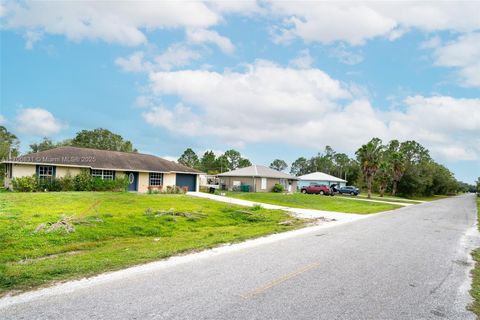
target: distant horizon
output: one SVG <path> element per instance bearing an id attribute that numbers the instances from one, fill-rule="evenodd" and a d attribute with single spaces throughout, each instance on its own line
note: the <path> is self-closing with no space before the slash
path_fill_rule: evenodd
<path id="1" fill-rule="evenodd" d="M 373 137 L 380 137 L 385 144 L 392 139 L 417 141 L 429 150 L 433 159 L 451 170 L 459 181 L 474 184 L 480 173 L 480 2 L 390 2 L 386 3 L 330 2 L 272 2 L 268 1 L 190 2 L 109 3 L 105 2 L 12 2 L 0 3 L 0 123 L 20 139 L 22 152 L 28 152 L 30 144 L 40 142 L 44 136 L 57 142 L 72 137 L 79 131 L 104 128 L 121 135 L 141 152 L 176 161 L 185 149 L 191 148 L 200 156 L 208 149 L 220 154 L 229 149 L 236 149 L 255 164 L 267 165 L 276 158 L 285 160 L 289 165 L 299 157 L 310 158 L 328 146 L 353 158 L 355 151 Z"/>

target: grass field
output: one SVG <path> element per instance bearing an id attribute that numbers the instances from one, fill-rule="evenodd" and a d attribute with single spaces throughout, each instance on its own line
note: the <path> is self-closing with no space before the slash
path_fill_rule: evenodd
<path id="1" fill-rule="evenodd" d="M 422 202 L 420 202 L 411 200 L 399 197 L 395 197 L 385 196 L 384 197 L 376 196 L 372 195 L 371 200 L 374 200 L 392 202 L 404 203 L 413 204 L 418 204 Z M 348 197 L 365 200 L 369 198 L 365 195 L 359 195 L 355 197 L 347 196 L 344 197 Z"/>
<path id="2" fill-rule="evenodd" d="M 151 195 L 128 193 L 93 193 L 89 192 L 65 193 L 8 193 L 0 193 L 0 295 L 26 290 L 58 281 L 83 277 L 164 258 L 181 253 L 213 247 L 223 243 L 234 242 L 298 228 L 304 225 L 306 221 L 293 218 L 283 211 L 241 207 L 182 195 Z M 286 226 L 278 223 L 290 219 L 294 224 Z M 60 229 L 48 231 L 56 226 Z"/>
<path id="3" fill-rule="evenodd" d="M 470 292 L 475 301 L 470 305 L 470 310 L 474 312 L 480 320 L 480 248 L 473 251 L 472 256 L 476 263 L 475 267 L 472 271 L 472 287 Z M 477 215 L 480 222 L 480 198 L 477 198 Z M 479 227 L 480 230 L 480 223 Z"/>
<path id="4" fill-rule="evenodd" d="M 421 196 L 404 197 L 398 196 L 392 196 L 387 194 L 383 196 L 385 197 L 384 198 L 391 198 L 396 200 L 397 201 L 416 203 L 409 200 L 428 201 L 433 201 L 443 199 L 449 197 L 445 195 Z M 378 193 L 372 193 L 372 199 L 378 200 L 382 200 L 383 199 Z M 359 195 L 359 197 L 365 197 L 366 199 L 366 193 L 362 193 L 364 194 Z"/>
<path id="5" fill-rule="evenodd" d="M 291 207 L 313 209 L 341 212 L 364 214 L 375 213 L 400 208 L 400 206 L 389 204 L 360 201 L 355 201 L 344 198 L 340 196 L 336 196 L 332 197 L 328 196 L 294 193 L 295 194 L 270 193 L 252 193 L 228 192 L 226 196 L 247 200 L 284 206 Z"/>

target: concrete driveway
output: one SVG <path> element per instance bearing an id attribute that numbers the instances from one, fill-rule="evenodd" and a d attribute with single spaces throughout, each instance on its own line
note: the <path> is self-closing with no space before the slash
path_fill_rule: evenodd
<path id="1" fill-rule="evenodd" d="M 5 319 L 475 319 L 474 315 L 465 309 L 470 300 L 468 292 L 470 285 L 469 273 L 473 265 L 469 253 L 477 243 L 475 196 L 471 195 L 451 198 L 404 208 L 324 229 L 317 229 L 265 244 L 161 267 L 151 267 L 133 274 L 122 271 L 111 277 L 106 276 L 79 286 L 71 286 L 71 290 L 44 290 L 40 294 L 26 295 L 17 298 L 0 300 L 0 318 Z"/>
<path id="2" fill-rule="evenodd" d="M 287 211 L 301 218 L 317 218 L 324 217 L 322 218 L 332 219 L 343 222 L 348 221 L 353 221 L 361 219 L 366 217 L 366 215 L 338 212 L 310 209 L 293 208 L 284 206 L 268 204 L 223 196 L 200 192 L 189 192 L 188 195 L 197 197 L 204 198 L 226 203 L 247 206 L 261 205 L 263 208 L 270 209 L 282 210 Z"/>

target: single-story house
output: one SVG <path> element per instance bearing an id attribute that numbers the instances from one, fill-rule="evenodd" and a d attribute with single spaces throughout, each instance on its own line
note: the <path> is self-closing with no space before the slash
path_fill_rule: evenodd
<path id="1" fill-rule="evenodd" d="M 346 185 L 347 181 L 337 177 L 321 172 L 316 172 L 312 173 L 296 177 L 299 179 L 298 186 L 300 188 L 308 186 L 312 184 L 317 184 L 331 186 L 329 185 L 335 184 L 339 187 L 347 186 Z"/>
<path id="2" fill-rule="evenodd" d="M 83 170 L 89 170 L 91 175 L 99 178 L 112 180 L 116 177 L 126 175 L 129 179 L 128 191 L 148 192 L 149 187 L 155 188 L 171 186 L 186 187 L 191 191 L 199 191 L 199 176 L 201 172 L 175 162 L 166 160 L 153 155 L 130 152 L 122 152 L 73 147 L 60 147 L 48 150 L 29 154 L 5 161 L 6 167 L 5 188 L 11 188 L 12 178 L 36 175 L 40 178 L 63 177 L 68 174 L 75 176 Z"/>
<path id="3" fill-rule="evenodd" d="M 253 166 L 246 167 L 223 173 L 217 175 L 219 179 L 219 183 L 222 188 L 228 190 L 241 190 L 241 186 L 249 186 L 249 191 L 254 192 L 270 192 L 276 183 L 283 185 L 285 190 L 289 192 L 296 191 L 298 178 L 294 176 L 275 170 L 265 166 L 257 165 L 251 165 Z"/>

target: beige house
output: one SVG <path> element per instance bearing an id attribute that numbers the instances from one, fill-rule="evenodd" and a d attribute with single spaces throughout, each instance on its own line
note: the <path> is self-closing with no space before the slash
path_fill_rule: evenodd
<path id="1" fill-rule="evenodd" d="M 219 179 L 220 186 L 227 190 L 231 190 L 246 191 L 247 188 L 251 192 L 271 192 L 276 183 L 283 185 L 285 190 L 289 192 L 295 192 L 297 188 L 297 177 L 275 170 L 265 166 L 257 165 L 253 165 L 248 167 L 242 168 L 217 175 Z"/>
<path id="2" fill-rule="evenodd" d="M 126 175 L 129 179 L 128 191 L 147 192 L 149 188 L 157 188 L 170 186 L 187 187 L 189 191 L 199 191 L 199 171 L 174 162 L 151 155 L 131 152 L 122 152 L 72 147 L 60 147 L 48 150 L 29 154 L 3 162 L 6 166 L 5 188 L 12 188 L 12 178 L 35 175 L 40 178 L 63 177 L 68 174 L 74 176 L 87 169 L 91 175 L 99 178 L 112 180 L 116 177 Z"/>

